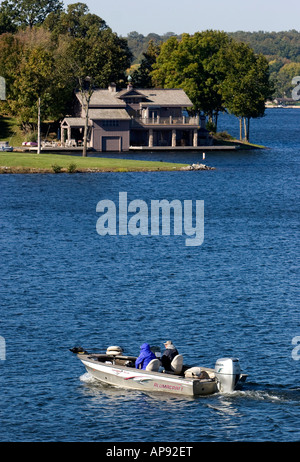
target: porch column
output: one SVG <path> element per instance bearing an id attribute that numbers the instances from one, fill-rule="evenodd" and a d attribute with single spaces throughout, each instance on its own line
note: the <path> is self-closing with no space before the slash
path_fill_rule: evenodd
<path id="1" fill-rule="evenodd" d="M 64 143 L 65 139 L 65 127 L 61 125 L 61 143 Z"/>
<path id="2" fill-rule="evenodd" d="M 68 124 L 67 133 L 68 141 L 72 140 L 71 139 L 71 128 Z"/>
<path id="3" fill-rule="evenodd" d="M 172 147 L 176 147 L 176 129 L 172 129 Z"/>
<path id="4" fill-rule="evenodd" d="M 149 129 L 149 140 L 148 147 L 153 147 L 153 129 Z"/>
<path id="5" fill-rule="evenodd" d="M 196 129 L 194 129 L 193 142 L 193 147 L 197 147 L 198 145 L 198 130 Z"/>

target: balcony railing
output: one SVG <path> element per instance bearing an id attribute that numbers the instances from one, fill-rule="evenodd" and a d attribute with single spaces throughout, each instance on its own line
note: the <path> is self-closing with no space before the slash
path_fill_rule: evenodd
<path id="1" fill-rule="evenodd" d="M 132 119 L 134 125 L 156 125 L 160 126 L 173 125 L 190 125 L 199 126 L 199 117 L 188 117 L 184 116 L 178 117 L 168 116 L 170 117 L 165 117 L 155 116 L 157 117 L 145 118 L 140 117 L 138 118 L 136 117 Z"/>

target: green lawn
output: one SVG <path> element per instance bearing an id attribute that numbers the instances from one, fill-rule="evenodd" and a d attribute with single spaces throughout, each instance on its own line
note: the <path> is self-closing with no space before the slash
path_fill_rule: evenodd
<path id="1" fill-rule="evenodd" d="M 232 140 L 226 139 L 218 138 L 218 136 L 214 136 L 214 145 L 217 146 L 233 146 L 237 147 L 242 150 L 259 149 L 264 149 L 267 147 L 260 145 L 259 145 L 252 143 L 235 139 L 230 139 Z"/>
<path id="2" fill-rule="evenodd" d="M 87 157 L 56 154 L 42 153 L 41 154 L 33 153 L 0 152 L 0 173 L 53 172 L 60 169 L 64 172 L 71 170 L 70 166 L 73 164 L 73 171 L 113 171 L 117 172 L 128 171 L 171 171 L 178 170 L 187 165 L 183 164 L 162 162 L 143 161 L 124 159 Z"/>
<path id="3" fill-rule="evenodd" d="M 11 146 L 21 146 L 23 141 L 25 141 L 26 137 L 22 132 L 17 123 L 17 121 L 15 118 L 7 117 L 2 117 L 0 114 L 0 141 L 8 141 Z"/>

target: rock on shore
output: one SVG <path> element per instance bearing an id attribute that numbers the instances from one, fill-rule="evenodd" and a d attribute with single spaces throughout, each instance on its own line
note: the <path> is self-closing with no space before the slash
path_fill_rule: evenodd
<path id="1" fill-rule="evenodd" d="M 192 164 L 186 167 L 182 167 L 181 170 L 191 171 L 198 170 L 215 170 L 215 168 L 214 167 L 210 167 L 204 164 Z"/>

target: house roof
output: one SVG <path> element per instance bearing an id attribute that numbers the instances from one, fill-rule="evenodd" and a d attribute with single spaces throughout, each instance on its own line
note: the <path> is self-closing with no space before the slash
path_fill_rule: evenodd
<path id="1" fill-rule="evenodd" d="M 131 97 L 129 98 L 135 97 L 139 98 L 144 97 L 145 99 L 145 95 L 140 91 L 132 88 L 128 89 L 124 89 L 118 92 L 117 93 L 117 97 L 120 98 L 127 97 Z"/>
<path id="2" fill-rule="evenodd" d="M 166 106 L 170 107 L 173 106 L 188 107 L 192 107 L 193 105 L 191 101 L 186 94 L 182 89 L 142 89 L 138 91 L 147 97 L 147 101 L 141 103 L 144 107 L 145 105 L 150 106 Z"/>
<path id="3" fill-rule="evenodd" d="M 85 119 L 84 118 L 74 117 L 67 117 L 62 121 L 62 125 L 66 124 L 73 127 L 84 127 L 85 123 Z"/>
<path id="4" fill-rule="evenodd" d="M 130 120 L 131 118 L 125 109 L 114 108 L 112 109 L 107 108 L 101 109 L 95 109 L 91 108 L 90 110 L 89 108 L 89 118 L 95 120 L 105 120 L 109 119 L 120 120 Z"/>
<path id="5" fill-rule="evenodd" d="M 90 108 L 95 107 L 114 107 L 118 108 L 126 107 L 126 103 L 122 100 L 116 97 L 117 93 L 106 89 L 107 90 L 95 90 L 92 95 L 91 98 L 89 105 Z M 76 96 L 82 105 L 82 101 L 80 92 L 79 91 L 76 95 Z"/>
<path id="6" fill-rule="evenodd" d="M 91 108 L 126 108 L 126 103 L 121 97 L 129 96 L 132 91 L 132 96 L 138 96 L 145 97 L 145 101 L 139 104 L 145 106 L 186 107 L 192 107 L 193 105 L 191 101 L 182 89 L 140 89 L 122 90 L 119 92 L 113 91 L 106 89 L 101 89 L 99 90 L 95 90 L 91 98 L 89 106 Z M 81 104 L 82 104 L 80 91 L 76 95 Z"/>

